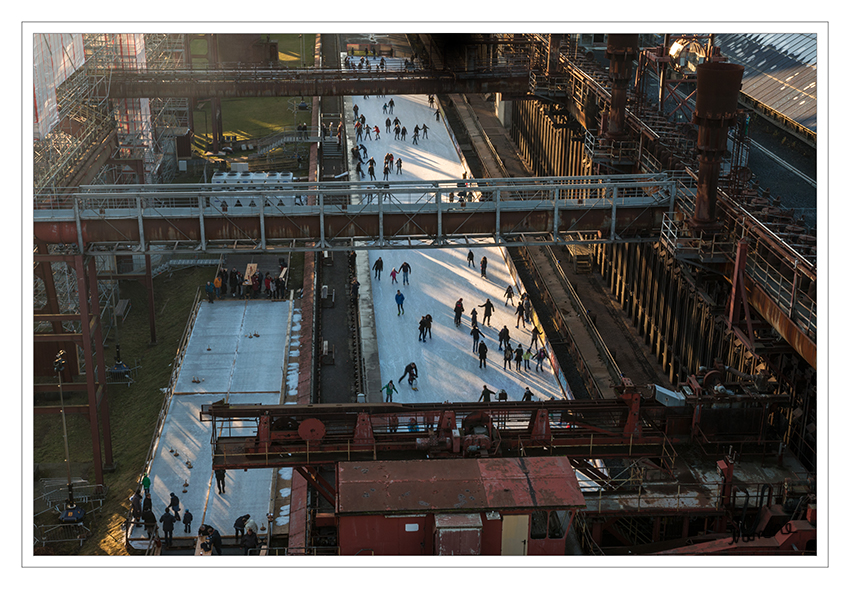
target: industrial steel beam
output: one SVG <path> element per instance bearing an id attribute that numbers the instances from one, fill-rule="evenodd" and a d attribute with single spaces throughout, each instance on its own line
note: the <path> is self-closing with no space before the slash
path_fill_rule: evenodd
<path id="1" fill-rule="evenodd" d="M 663 174 L 477 180 L 461 179 L 436 182 L 344 183 L 294 183 L 244 190 L 225 185 L 192 185 L 160 187 L 87 187 L 72 195 L 39 194 L 34 212 L 34 234 L 45 243 L 79 243 L 98 246 L 86 252 L 98 256 L 104 244 L 118 244 L 137 253 L 154 251 L 163 245 L 199 247 L 209 252 L 211 246 L 231 250 L 234 243 L 253 251 L 279 251 L 295 242 L 314 243 L 312 249 L 329 249 L 335 244 L 365 241 L 364 247 L 397 247 L 396 241 L 412 240 L 439 245 L 456 238 L 509 239 L 521 234 L 555 235 L 559 232 L 582 231 L 629 237 L 658 234 L 663 216 L 675 199 L 675 183 Z M 454 192 L 467 194 L 464 199 L 455 200 Z"/>
<path id="2" fill-rule="evenodd" d="M 290 96 L 344 96 L 348 95 L 486 93 L 496 92 L 515 97 L 527 96 L 529 87 L 529 70 L 518 64 L 477 71 L 371 71 L 310 68 L 291 69 L 254 68 L 198 70 L 110 70 L 109 98 L 186 98 L 203 99 L 212 97 L 221 98 Z"/>

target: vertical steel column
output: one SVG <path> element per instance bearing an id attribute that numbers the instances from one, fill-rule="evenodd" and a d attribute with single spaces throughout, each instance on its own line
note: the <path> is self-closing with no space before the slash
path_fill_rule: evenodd
<path id="1" fill-rule="evenodd" d="M 261 244 L 261 249 L 265 251 L 266 241 L 265 229 L 264 220 L 265 195 L 260 194 L 260 222 Z"/>
<path id="2" fill-rule="evenodd" d="M 95 319 L 94 336 L 97 370 L 97 380 L 102 391 L 97 407 L 100 413 L 100 422 L 102 430 L 104 457 L 104 468 L 109 471 L 114 469 L 111 436 L 111 431 L 108 401 L 108 387 L 103 340 L 97 282 L 97 274 L 95 260 L 92 256 L 88 262 L 89 291 L 91 295 L 91 305 L 92 315 Z"/>
<path id="3" fill-rule="evenodd" d="M 73 205 L 74 214 L 77 236 L 77 244 L 81 255 L 85 253 L 80 214 L 79 205 L 79 197 L 74 196 Z"/>
<path id="4" fill-rule="evenodd" d="M 557 243 L 559 240 L 558 236 L 559 234 L 559 195 L 560 191 L 557 187 L 554 191 L 553 212 L 553 240 Z"/>
<path id="5" fill-rule="evenodd" d="M 379 189 L 378 194 L 378 206 L 379 228 L 379 245 L 384 245 L 384 232 L 383 209 L 383 196 Z"/>
<path id="6" fill-rule="evenodd" d="M 442 220 L 442 192 L 438 189 L 435 196 L 435 200 L 437 212 L 437 236 L 436 241 L 439 243 L 444 243 L 445 240 L 443 235 Z"/>
<path id="7" fill-rule="evenodd" d="M 205 227 L 205 218 L 204 214 L 205 196 L 199 194 L 198 198 L 199 216 L 199 228 L 201 243 L 201 247 L 202 251 L 206 252 Z"/>
<path id="8" fill-rule="evenodd" d="M 145 287 L 147 291 L 149 314 L 150 336 L 150 344 L 154 346 L 157 342 L 156 338 L 155 315 L 155 308 L 154 291 L 152 279 L 152 270 L 150 254 L 145 254 Z"/>
<path id="9" fill-rule="evenodd" d="M 500 243 L 501 239 L 501 219 L 500 212 L 501 214 L 500 205 L 500 188 L 496 188 L 495 201 L 496 211 L 495 234 L 496 244 Z"/>
<path id="10" fill-rule="evenodd" d="M 612 204 L 611 211 L 611 226 L 610 231 L 612 240 L 616 238 L 616 208 L 617 188 L 615 185 L 613 188 L 613 195 L 611 200 Z"/>
<path id="11" fill-rule="evenodd" d="M 97 292 L 89 293 L 85 272 L 84 256 L 79 254 L 74 256 L 74 265 L 76 274 L 81 322 L 82 343 L 85 365 L 86 383 L 88 399 L 88 418 L 92 443 L 92 457 L 95 474 L 95 481 L 98 486 L 103 485 L 103 467 L 101 453 L 100 433 L 98 425 L 95 375 L 96 371 L 92 349 L 92 335 L 90 329 L 91 314 L 88 301 L 90 293 L 92 298 L 97 297 Z"/>
<path id="12" fill-rule="evenodd" d="M 320 245 L 323 250 L 327 247 L 325 241 L 325 229 L 324 206 L 324 195 L 323 191 L 318 193 L 319 201 L 318 203 L 319 207 L 320 231 Z M 379 196 L 380 199 L 380 193 Z"/>
<path id="13" fill-rule="evenodd" d="M 144 230 L 143 215 L 143 197 L 136 197 L 137 207 L 138 213 L 137 217 L 138 221 L 139 235 L 140 244 L 141 248 L 140 251 L 143 252 L 146 250 Z"/>

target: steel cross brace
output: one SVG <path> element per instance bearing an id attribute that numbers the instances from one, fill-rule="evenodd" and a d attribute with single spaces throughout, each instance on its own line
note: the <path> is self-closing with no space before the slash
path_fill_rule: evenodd
<path id="1" fill-rule="evenodd" d="M 333 506 L 335 507 L 336 503 L 336 495 L 335 488 L 319 474 L 316 468 L 311 466 L 297 466 L 292 469 L 297 472 Z"/>

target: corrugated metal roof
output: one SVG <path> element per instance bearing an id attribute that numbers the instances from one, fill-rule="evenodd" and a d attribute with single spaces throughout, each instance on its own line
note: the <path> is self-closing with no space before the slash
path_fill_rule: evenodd
<path id="1" fill-rule="evenodd" d="M 790 34 L 769 34 L 747 33 L 743 34 L 716 34 L 715 44 L 730 62 L 745 66 L 742 87 L 742 92 L 763 103 L 814 132 L 817 130 L 817 34 Z"/>
<path id="2" fill-rule="evenodd" d="M 506 509 L 562 508 L 583 507 L 585 502 L 568 458 L 564 457 L 532 457 L 515 459 L 495 458 L 477 460 L 461 459 L 340 463 L 337 470 L 337 513 L 418 513 L 429 511 L 473 512 Z"/>

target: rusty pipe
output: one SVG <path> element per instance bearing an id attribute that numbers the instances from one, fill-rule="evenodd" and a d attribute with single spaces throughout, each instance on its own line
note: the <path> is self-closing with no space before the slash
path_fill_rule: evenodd
<path id="1" fill-rule="evenodd" d="M 608 138 L 620 137 L 626 134 L 625 120 L 626 114 L 627 91 L 631 75 L 631 64 L 636 54 L 638 43 L 638 34 L 609 34 L 606 55 L 610 62 L 609 69 L 609 77 L 612 83 L 611 96 L 611 101 L 609 109 L 608 128 L 606 134 Z"/>
<path id="2" fill-rule="evenodd" d="M 716 197 L 722 157 L 726 149 L 728 130 L 736 115 L 738 99 L 744 68 L 739 64 L 706 62 L 697 66 L 697 79 L 696 106 L 692 121 L 699 126 L 697 141 L 697 149 L 699 162 L 698 185 L 694 213 L 691 223 L 694 228 L 705 230 L 714 228 L 716 221 Z"/>

